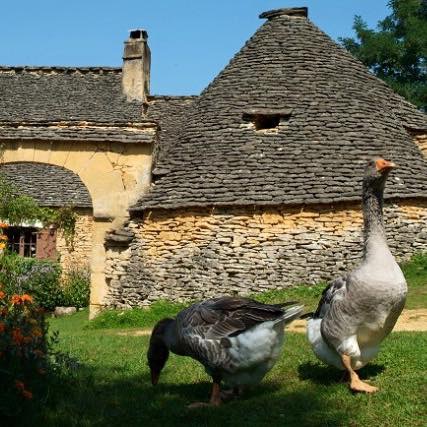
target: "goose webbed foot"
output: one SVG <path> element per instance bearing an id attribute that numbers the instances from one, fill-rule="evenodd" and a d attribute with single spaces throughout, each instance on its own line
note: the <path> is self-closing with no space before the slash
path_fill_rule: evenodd
<path id="1" fill-rule="evenodd" d="M 239 397 L 242 393 L 242 391 L 243 391 L 241 386 L 236 386 L 231 389 L 227 390 L 221 390 L 220 394 L 222 401 L 225 401 L 235 399 Z"/>
<path id="2" fill-rule="evenodd" d="M 373 393 L 378 391 L 379 389 L 376 387 L 370 385 L 365 382 L 361 381 L 357 375 L 356 373 L 356 377 L 352 377 L 350 381 L 350 389 L 353 391 L 358 392 Z"/>
<path id="3" fill-rule="evenodd" d="M 211 397 L 209 402 L 195 402 L 189 405 L 188 406 L 189 409 L 193 409 L 205 407 L 218 407 L 222 402 L 221 395 L 220 384 L 214 382 L 213 385 L 212 390 Z"/>
<path id="4" fill-rule="evenodd" d="M 343 364 L 350 376 L 350 389 L 355 392 L 373 393 L 378 391 L 379 389 L 366 383 L 361 380 L 356 372 L 352 369 L 351 364 L 351 357 L 345 354 L 341 356 Z"/>

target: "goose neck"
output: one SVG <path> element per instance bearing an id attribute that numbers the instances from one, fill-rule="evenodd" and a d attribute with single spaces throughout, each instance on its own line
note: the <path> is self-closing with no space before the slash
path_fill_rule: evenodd
<path id="1" fill-rule="evenodd" d="M 363 199 L 364 227 L 364 241 L 365 257 L 373 252 L 375 252 L 382 247 L 386 247 L 388 249 L 385 232 L 383 218 L 383 193 L 382 189 L 368 189 L 365 193 Z"/>

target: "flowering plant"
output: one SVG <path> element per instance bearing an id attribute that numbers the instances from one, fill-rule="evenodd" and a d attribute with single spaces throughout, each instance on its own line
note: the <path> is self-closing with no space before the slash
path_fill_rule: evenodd
<path id="1" fill-rule="evenodd" d="M 0 413 L 12 415 L 22 407 L 22 401 L 31 400 L 36 389 L 40 388 L 47 370 L 49 361 L 48 356 L 47 327 L 44 317 L 44 312 L 33 301 L 32 297 L 27 294 L 21 294 L 7 295 L 0 287 L 0 381 L 2 385 L 0 393 Z"/>
<path id="2" fill-rule="evenodd" d="M 5 223 L 0 221 L 0 255 L 7 246 L 7 241 L 8 239 L 6 235 L 3 230 L 7 228 L 8 228 L 8 224 Z"/>

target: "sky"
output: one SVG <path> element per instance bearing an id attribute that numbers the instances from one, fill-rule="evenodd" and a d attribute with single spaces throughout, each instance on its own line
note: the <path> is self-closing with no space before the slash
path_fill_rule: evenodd
<path id="1" fill-rule="evenodd" d="M 151 78 L 151 94 L 174 95 L 198 94 L 217 75 L 264 21 L 257 18 L 261 12 L 278 8 L 308 6 L 309 18 L 336 41 L 341 36 L 352 36 L 353 17 L 360 14 L 370 27 L 376 27 L 377 22 L 389 14 L 388 0 L 189 0 L 24 0 L 15 1 L 0 0 L 0 65 L 121 66 L 122 61 L 123 43 L 130 29 L 142 28 L 148 31 L 152 57 Z"/>

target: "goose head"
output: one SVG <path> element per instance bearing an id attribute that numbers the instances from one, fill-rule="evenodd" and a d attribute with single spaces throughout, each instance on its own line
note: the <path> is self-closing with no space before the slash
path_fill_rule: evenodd
<path id="1" fill-rule="evenodd" d="M 377 157 L 368 161 L 365 171 L 363 183 L 363 188 L 365 193 L 369 189 L 382 192 L 384 189 L 385 183 L 389 174 L 392 169 L 396 167 L 396 164 L 392 162 L 379 157 Z"/>
<path id="2" fill-rule="evenodd" d="M 169 349 L 166 343 L 166 335 L 169 327 L 175 320 L 167 318 L 159 321 L 155 326 L 151 334 L 149 348 L 147 353 L 148 363 L 151 373 L 151 379 L 152 385 L 157 385 L 160 375 L 160 374 L 166 363 L 169 356 Z"/>

